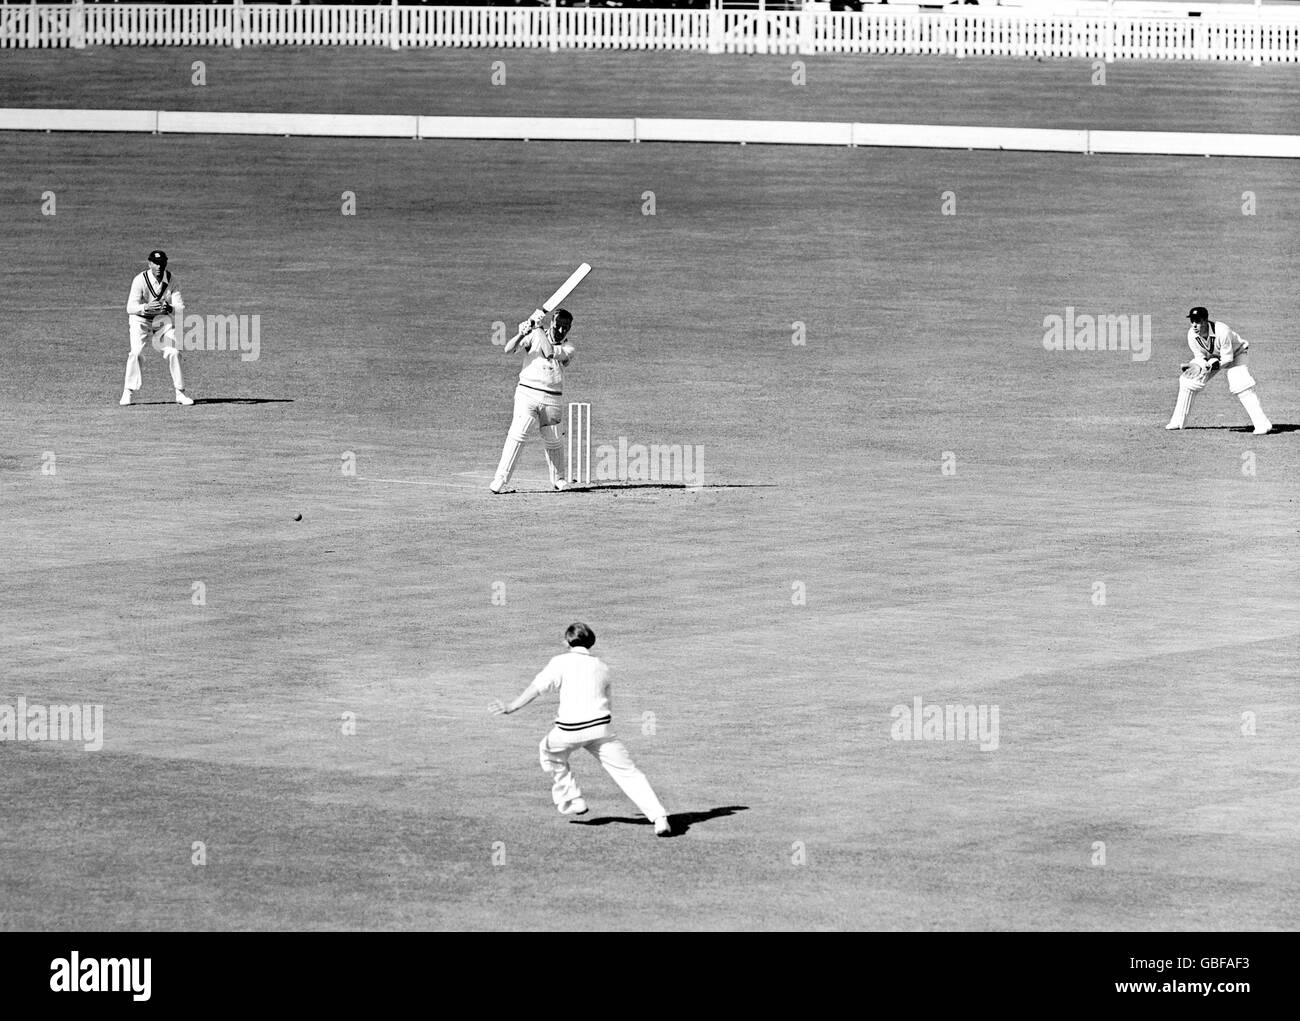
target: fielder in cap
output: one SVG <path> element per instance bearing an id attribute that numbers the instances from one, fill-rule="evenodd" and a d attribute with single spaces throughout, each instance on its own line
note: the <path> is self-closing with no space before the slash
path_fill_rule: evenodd
<path id="1" fill-rule="evenodd" d="M 563 411 L 561 402 L 564 366 L 568 365 L 575 353 L 568 336 L 574 318 L 566 309 L 556 310 L 548 327 L 543 327 L 544 318 L 533 317 L 519 325 L 519 338 L 503 348 L 507 355 L 518 349 L 524 351 L 525 359 L 515 392 L 513 418 L 490 490 L 499 494 L 511 477 L 518 458 L 535 424 L 542 438 L 551 483 L 557 491 L 565 488 L 564 469 L 561 458 L 563 443 L 560 432 Z"/>
<path id="2" fill-rule="evenodd" d="M 132 404 L 132 394 L 140 389 L 142 382 L 140 359 L 146 342 L 151 342 L 168 363 L 177 404 L 192 405 L 194 401 L 186 394 L 175 333 L 175 322 L 183 319 L 183 299 L 171 273 L 167 268 L 167 256 L 162 250 L 154 250 L 147 256 L 148 268 L 134 277 L 127 304 L 130 347 L 120 405 L 126 406 Z"/>
<path id="3" fill-rule="evenodd" d="M 1183 429 L 1195 395 L 1203 389 L 1220 368 L 1224 368 L 1230 392 L 1237 396 L 1250 418 L 1255 435 L 1271 432 L 1272 425 L 1264 413 L 1258 396 L 1255 392 L 1256 382 L 1245 362 L 1250 344 L 1223 322 L 1210 320 L 1208 309 L 1197 305 L 1189 311 L 1188 318 L 1191 322 L 1187 335 L 1188 344 L 1194 358 L 1183 364 L 1176 406 L 1166 429 Z"/>
<path id="4" fill-rule="evenodd" d="M 555 725 L 539 745 L 541 769 L 553 775 L 552 799 L 561 815 L 583 815 L 589 809 L 569 766 L 570 755 L 583 747 L 595 757 L 639 810 L 653 822 L 656 836 L 672 836 L 672 828 L 668 813 L 620 740 L 613 734 L 610 704 L 610 672 L 608 666 L 590 652 L 596 637 L 588 625 L 576 621 L 564 631 L 569 652 L 553 657 L 529 686 L 508 705 L 494 699 L 487 708 L 495 715 L 514 713 L 543 693 L 559 692 L 559 703 Z"/>

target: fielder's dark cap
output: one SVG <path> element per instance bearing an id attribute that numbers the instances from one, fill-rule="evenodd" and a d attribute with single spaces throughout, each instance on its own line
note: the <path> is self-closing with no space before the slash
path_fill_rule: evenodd
<path id="1" fill-rule="evenodd" d="M 166 266 L 168 260 L 166 253 L 161 250 L 152 250 L 148 256 L 148 262 Z"/>
<path id="2" fill-rule="evenodd" d="M 1209 321 L 1209 314 L 1207 309 L 1202 306 L 1197 306 L 1190 309 L 1187 317 L 1194 322 L 1205 321 Z"/>

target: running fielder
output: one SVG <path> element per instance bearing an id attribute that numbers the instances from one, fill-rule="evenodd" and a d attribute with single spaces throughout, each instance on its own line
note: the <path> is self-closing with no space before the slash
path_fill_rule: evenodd
<path id="1" fill-rule="evenodd" d="M 152 342 L 168 363 L 175 391 L 175 401 L 181 405 L 193 405 L 193 400 L 186 394 L 175 335 L 175 318 L 183 316 L 183 300 L 170 271 L 166 270 L 167 256 L 162 250 L 155 250 L 148 255 L 148 268 L 134 278 L 127 302 L 130 347 L 120 405 L 125 406 L 132 404 L 132 395 L 142 384 L 140 357 L 146 342 Z"/>
<path id="2" fill-rule="evenodd" d="M 624 745 L 613 733 L 610 705 L 610 672 L 608 666 L 590 652 L 596 637 L 588 625 L 576 621 L 565 630 L 565 639 L 570 651 L 552 658 L 529 686 L 508 705 L 494 699 L 487 708 L 494 715 L 511 714 L 546 692 L 559 691 L 559 703 L 555 725 L 539 745 L 541 769 L 553 774 L 552 798 L 560 814 L 583 815 L 589 810 L 570 768 L 570 754 L 583 747 L 597 758 L 623 791 L 653 824 L 656 836 L 672 836 L 670 817 L 643 773 L 637 768 Z"/>
<path id="3" fill-rule="evenodd" d="M 1188 317 L 1191 323 L 1186 337 L 1194 359 L 1182 365 L 1177 403 L 1166 429 L 1174 430 L 1183 428 L 1195 394 L 1201 391 L 1220 368 L 1224 368 L 1230 391 L 1237 396 L 1251 420 L 1255 435 L 1271 432 L 1272 424 L 1264 413 L 1255 388 L 1256 382 L 1245 363 L 1250 344 L 1223 322 L 1211 321 L 1206 307 L 1196 306 L 1190 310 Z"/>
<path id="4" fill-rule="evenodd" d="M 567 310 L 560 308 L 555 311 L 549 327 L 543 328 L 546 316 L 537 314 L 520 324 L 518 337 L 505 345 L 504 351 L 507 355 L 518 349 L 524 352 L 524 363 L 515 392 L 513 417 L 496 473 L 490 487 L 492 493 L 500 493 L 511 477 L 518 458 L 535 424 L 542 438 L 551 482 L 557 491 L 565 488 L 562 458 L 563 443 L 559 427 L 563 417 L 561 400 L 563 376 L 562 370 L 572 359 L 574 352 L 573 343 L 566 341 L 574 318 Z"/>

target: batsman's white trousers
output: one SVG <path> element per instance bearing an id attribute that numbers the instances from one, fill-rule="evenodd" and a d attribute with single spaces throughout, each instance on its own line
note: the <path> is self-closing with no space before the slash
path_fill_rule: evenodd
<path id="1" fill-rule="evenodd" d="M 513 417 L 494 480 L 504 485 L 512 475 L 519 455 L 533 431 L 540 431 L 551 482 L 563 477 L 564 471 L 561 455 L 563 444 L 559 425 L 545 426 L 541 424 L 544 417 L 543 407 L 551 407 L 551 418 L 561 419 L 562 397 L 519 384 L 515 390 Z"/>
<path id="2" fill-rule="evenodd" d="M 636 766 L 624 744 L 612 734 L 587 740 L 557 727 L 551 730 L 539 745 L 540 761 L 543 770 L 553 774 L 552 798 L 558 807 L 583 795 L 570 768 L 570 756 L 576 750 L 584 748 L 598 759 L 607 772 L 647 819 L 656 820 L 668 814 L 645 776 Z"/>
<path id="3" fill-rule="evenodd" d="M 184 390 L 184 384 L 179 355 L 176 343 L 174 323 L 171 316 L 158 316 L 151 320 L 141 316 L 129 315 L 130 351 L 127 361 L 124 388 L 133 392 L 139 390 L 142 384 L 140 356 L 146 344 L 152 342 L 154 347 L 160 349 L 163 357 L 167 360 L 175 389 Z"/>

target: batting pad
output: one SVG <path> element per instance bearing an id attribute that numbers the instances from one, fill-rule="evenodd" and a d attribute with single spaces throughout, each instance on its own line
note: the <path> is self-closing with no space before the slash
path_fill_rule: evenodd
<path id="1" fill-rule="evenodd" d="M 1191 388 L 1189 381 L 1185 378 L 1180 381 L 1180 387 L 1175 409 L 1172 415 L 1168 428 L 1180 429 L 1184 427 L 1187 415 L 1190 411 L 1194 395 L 1196 390 Z"/>
<path id="2" fill-rule="evenodd" d="M 1266 432 L 1272 430 L 1272 424 L 1264 413 L 1258 397 L 1253 388 L 1238 393 L 1238 398 L 1250 417 L 1253 427 L 1257 430 Z"/>
<path id="3" fill-rule="evenodd" d="M 1247 365 L 1232 365 L 1227 368 L 1226 373 L 1227 382 L 1231 393 L 1237 396 L 1255 386 L 1256 382 L 1250 372 Z"/>

